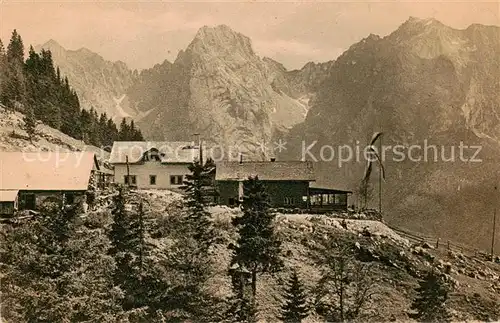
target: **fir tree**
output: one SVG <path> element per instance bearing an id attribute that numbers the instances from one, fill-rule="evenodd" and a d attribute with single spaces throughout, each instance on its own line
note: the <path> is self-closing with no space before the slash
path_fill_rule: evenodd
<path id="1" fill-rule="evenodd" d="M 28 135 L 30 142 L 32 142 L 35 136 L 37 123 L 33 109 L 31 106 L 27 106 L 25 110 L 25 114 L 23 119 L 24 123 L 23 128 L 26 132 Z"/>
<path id="2" fill-rule="evenodd" d="M 448 288 L 440 276 L 436 272 L 432 271 L 427 274 L 425 278 L 419 282 L 419 285 L 416 289 L 417 295 L 410 308 L 417 313 L 412 314 L 412 318 L 425 322 L 446 322 L 450 321 L 449 313 L 446 308 L 446 302 L 448 299 Z"/>
<path id="3" fill-rule="evenodd" d="M 126 200 L 124 189 L 120 189 L 118 194 L 114 199 L 114 207 L 112 211 L 113 221 L 109 235 L 111 246 L 109 253 L 116 260 L 116 269 L 114 275 L 114 281 L 115 285 L 120 286 L 125 294 L 125 298 L 123 302 L 124 309 L 129 310 L 136 307 L 137 303 L 135 297 L 138 286 L 137 279 L 140 274 L 139 269 L 139 255 L 141 250 L 142 234 L 140 224 L 137 217 L 131 215 L 125 208 Z"/>
<path id="4" fill-rule="evenodd" d="M 274 229 L 274 223 L 275 215 L 270 210 L 269 198 L 265 190 L 263 183 L 256 177 L 247 179 L 244 183 L 244 195 L 242 205 L 243 215 L 232 220 L 234 224 L 237 228 L 239 235 L 236 246 L 233 253 L 232 262 L 249 271 L 251 278 L 251 298 L 252 308 L 256 307 L 256 297 L 257 275 L 264 272 L 274 272 L 282 266 L 282 262 L 279 256 L 280 253 L 281 243 L 277 238 Z"/>
<path id="5" fill-rule="evenodd" d="M 171 297 L 169 304 L 170 309 L 174 311 L 175 320 L 184 321 L 214 321 L 216 313 L 213 309 L 216 302 L 213 296 L 209 295 L 205 288 L 207 282 L 213 275 L 213 262 L 210 256 L 210 248 L 214 242 L 214 233 L 211 215 L 206 209 L 206 201 L 203 188 L 209 182 L 207 167 L 196 159 L 189 167 L 191 173 L 186 176 L 183 188 L 186 192 L 184 199 L 185 210 L 175 221 L 176 232 L 174 240 L 175 242 L 170 250 L 167 263 L 169 270 L 175 278 L 172 287 L 175 292 Z"/>
<path id="6" fill-rule="evenodd" d="M 303 286 L 295 270 L 294 270 L 291 275 L 287 289 L 285 293 L 285 302 L 282 306 L 281 311 L 281 315 L 280 319 L 285 322 L 294 323 L 300 322 L 308 316 L 308 312 L 307 301 L 305 291 Z"/>
<path id="7" fill-rule="evenodd" d="M 24 64 L 24 46 L 20 35 L 14 30 L 7 48 L 6 57 L 7 64 L 6 73 L 6 78 L 5 83 L 2 89 L 1 99 L 6 105 L 12 109 L 16 109 L 19 104 L 24 105 L 26 97 L 25 81 L 23 72 Z"/>
<path id="8" fill-rule="evenodd" d="M 22 65 L 24 62 L 24 47 L 23 42 L 21 37 L 18 33 L 16 29 L 14 29 L 12 33 L 10 42 L 7 48 L 7 58 L 9 62 L 10 63 L 14 63 Z"/>
<path id="9" fill-rule="evenodd" d="M 210 170 L 211 172 L 211 163 L 204 164 L 197 159 L 187 167 L 191 173 L 186 175 L 186 179 L 182 188 L 186 193 L 183 198 L 188 209 L 186 216 L 186 222 L 189 226 L 189 230 L 193 234 L 193 238 L 206 250 L 214 243 L 214 235 L 211 214 L 206 210 L 207 198 L 205 191 L 206 187 L 211 185 Z"/>
<path id="10" fill-rule="evenodd" d="M 0 102 L 4 102 L 3 101 L 2 95 L 4 90 L 7 72 L 7 58 L 4 46 L 2 41 L 0 38 Z"/>
<path id="11" fill-rule="evenodd" d="M 129 140 L 130 136 L 130 130 L 125 118 L 123 118 L 120 124 L 119 131 L 119 136 L 118 136 L 120 141 L 125 141 Z"/>

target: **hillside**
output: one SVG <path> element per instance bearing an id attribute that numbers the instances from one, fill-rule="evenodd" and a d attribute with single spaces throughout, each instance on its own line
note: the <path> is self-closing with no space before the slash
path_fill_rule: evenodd
<path id="1" fill-rule="evenodd" d="M 31 143 L 26 133 L 23 129 L 23 114 L 16 112 L 9 112 L 0 106 L 0 151 L 24 151 L 28 152 L 45 151 L 91 151 L 96 153 L 100 157 L 105 160 L 109 158 L 109 153 L 95 146 L 87 145 L 82 140 L 77 140 L 61 132 L 41 123 L 37 124 L 37 136 Z"/>
<path id="2" fill-rule="evenodd" d="M 289 138 L 291 148 L 283 158 L 301 158 L 300 148 L 303 141 L 308 145 L 318 140 L 313 153 L 318 159 L 321 146 L 328 145 L 335 148 L 345 145 L 364 148 L 375 131 L 383 131 L 382 144 L 388 148 L 386 156 L 386 180 L 383 186 L 383 207 L 387 221 L 415 231 L 431 234 L 437 237 L 453 239 L 487 250 L 491 247 L 492 219 L 499 197 L 494 188 L 497 184 L 500 167 L 496 161 L 500 156 L 500 102 L 498 76 L 500 72 L 500 27 L 473 25 L 463 30 L 453 29 L 433 19 L 411 18 L 384 39 L 373 34 L 353 45 L 334 62 L 325 81 L 321 85 L 304 123 L 294 128 Z M 361 161 L 352 160 L 339 168 L 336 155 L 334 162 L 321 165 L 321 181 L 342 187 L 358 189 L 365 165 L 364 157 Z M 481 162 L 467 162 L 478 149 L 468 148 L 460 155 L 460 144 L 481 149 L 475 159 Z M 378 204 L 377 183 L 373 180 L 373 208 Z M 400 144 L 405 157 L 402 161 L 392 149 Z M 414 161 L 410 160 L 409 151 L 411 146 L 416 146 Z"/>
<path id="3" fill-rule="evenodd" d="M 373 281 L 375 293 L 362 319 L 364 321 L 409 321 L 410 304 L 415 295 L 414 289 L 424 272 L 433 268 L 445 274 L 452 289 L 448 305 L 454 321 L 468 321 L 475 320 L 488 321 L 500 319 L 500 309 L 497 305 L 500 301 L 500 264 L 494 264 L 480 257 L 458 251 L 448 251 L 444 243 L 437 249 L 426 244 L 412 243 L 380 222 L 360 218 L 343 220 L 334 216 L 314 215 L 277 214 L 276 223 L 276 231 L 283 244 L 284 269 L 275 275 L 264 275 L 258 283 L 259 320 L 269 322 L 276 321 L 279 314 L 279 307 L 283 300 L 283 287 L 293 269 L 297 270 L 306 287 L 310 303 L 314 302 L 313 295 L 323 267 L 317 264 L 318 251 L 327 239 L 334 239 L 345 246 L 349 246 L 353 257 L 360 263 L 370 266 L 370 277 Z M 221 240 L 213 254 L 218 269 L 210 287 L 215 294 L 225 297 L 231 293 L 231 286 L 227 273 L 231 256 L 227 246 L 235 242 L 236 234 L 230 220 L 240 214 L 240 210 L 217 206 L 209 208 L 215 222 L 217 232 Z M 176 215 L 176 209 L 180 206 L 179 195 L 163 191 L 136 191 L 136 194 L 148 200 L 149 210 L 165 224 L 164 233 L 176 229 L 169 227 L 169 217 Z M 322 321 L 313 312 L 306 322 L 315 322 Z M 340 218 L 346 214 L 337 214 Z"/>

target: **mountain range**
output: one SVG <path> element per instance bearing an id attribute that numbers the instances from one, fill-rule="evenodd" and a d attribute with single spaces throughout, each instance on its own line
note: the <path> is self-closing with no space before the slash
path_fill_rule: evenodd
<path id="1" fill-rule="evenodd" d="M 490 245 L 492 215 L 498 199 L 495 187 L 500 169 L 496 162 L 500 156 L 500 61 L 500 27 L 475 24 L 461 30 L 449 27 L 434 19 L 411 18 L 386 37 L 370 35 L 353 45 L 335 60 L 322 63 L 308 63 L 300 70 L 289 71 L 281 64 L 269 58 L 261 58 L 254 52 L 250 39 L 224 25 L 201 28 L 187 48 L 173 62 L 165 61 L 141 72 L 130 71 L 123 62 L 108 62 L 98 55 L 87 50 L 67 51 L 52 41 L 41 46 L 52 50 L 54 59 L 79 94 L 84 106 L 94 106 L 97 110 L 119 118 L 128 117 L 135 119 L 148 140 L 185 140 L 193 133 L 201 133 L 204 139 L 230 147 L 244 148 L 249 158 L 258 159 L 266 158 L 274 152 L 261 150 L 262 145 L 282 139 L 289 144 L 277 157 L 283 159 L 301 159 L 303 146 L 317 141 L 310 154 L 319 158 L 322 145 L 361 147 L 366 144 L 374 132 L 381 131 L 384 146 L 402 145 L 407 151 L 412 145 L 434 144 L 439 156 L 442 148 L 448 156 L 454 146 L 458 155 L 459 142 L 471 146 L 480 146 L 482 163 L 433 161 L 424 162 L 394 161 L 389 155 L 385 163 L 386 177 L 382 187 L 383 210 L 388 222 L 446 239 L 455 239 L 486 248 Z M 356 190 L 363 175 L 364 161 L 352 161 L 340 166 L 335 162 L 318 163 L 319 184 Z M 378 186 L 372 178 L 373 194 L 371 200 L 374 207 L 378 205 Z"/>
<path id="2" fill-rule="evenodd" d="M 165 61 L 139 73 L 129 70 L 123 62 L 110 62 L 86 49 L 66 50 L 52 40 L 38 47 L 52 50 L 55 64 L 60 66 L 61 72 L 68 77 L 79 95 L 85 108 L 92 106 L 99 112 L 104 112 L 117 118 L 128 117 L 135 119 L 147 138 L 153 139 L 184 140 L 187 133 L 202 133 L 204 138 L 212 143 L 222 144 L 227 148 L 238 147 L 246 152 L 250 158 L 267 158 L 268 153 L 260 149 L 262 143 L 269 143 L 276 134 L 286 133 L 295 125 L 304 121 L 316 88 L 326 76 L 331 62 L 317 64 L 308 62 L 302 70 L 288 71 L 279 63 L 269 58 L 261 58 L 253 51 L 250 39 L 224 25 L 201 28 L 187 48 L 179 53 L 174 62 Z"/>
<path id="3" fill-rule="evenodd" d="M 406 157 L 402 160 L 389 150 L 385 163 L 386 177 L 382 184 L 382 204 L 385 217 L 391 223 L 443 239 L 457 239 L 486 249 L 491 247 L 493 214 L 498 206 L 499 196 L 495 188 L 498 184 L 500 124 L 500 63 L 500 27 L 473 25 L 463 30 L 453 29 L 433 19 L 410 18 L 394 32 L 383 38 L 372 35 L 353 45 L 336 60 L 318 91 L 304 123 L 296 127 L 290 132 L 288 140 L 295 151 L 288 151 L 287 158 L 300 156 L 301 142 L 312 143 L 318 141 L 311 154 L 318 159 L 323 145 L 336 147 L 344 145 L 351 147 L 367 145 L 373 133 L 383 131 L 382 142 L 384 147 L 402 146 Z M 357 190 L 366 164 L 363 159 L 359 162 L 353 161 L 338 167 L 337 163 L 323 163 L 321 170 L 323 183 L 332 183 Z M 378 207 L 379 192 L 376 170 L 372 182 L 372 207 Z M 460 145 L 474 147 L 463 150 L 463 160 L 460 159 Z M 462 161 L 471 158 L 477 151 L 474 161 Z"/>

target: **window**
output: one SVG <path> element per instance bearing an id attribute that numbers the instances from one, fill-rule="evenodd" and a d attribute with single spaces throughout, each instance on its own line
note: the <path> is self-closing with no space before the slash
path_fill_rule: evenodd
<path id="1" fill-rule="evenodd" d="M 137 184 L 136 175 L 124 175 L 124 183 L 127 185 L 135 185 Z"/>
<path id="2" fill-rule="evenodd" d="M 156 185 L 156 175 L 150 175 L 149 177 L 150 181 L 150 185 Z"/>
<path id="3" fill-rule="evenodd" d="M 312 195 L 311 198 L 311 205 L 321 205 L 321 195 Z"/>
<path id="4" fill-rule="evenodd" d="M 67 205 L 71 205 L 75 203 L 75 198 L 74 194 L 65 194 L 66 203 Z"/>
<path id="5" fill-rule="evenodd" d="M 290 197 L 285 197 L 284 200 L 284 204 L 287 205 L 292 205 L 296 204 L 294 202 L 294 198 Z"/>
<path id="6" fill-rule="evenodd" d="M 183 175 L 171 175 L 170 178 L 170 184 L 173 185 L 182 185 L 183 183 Z"/>

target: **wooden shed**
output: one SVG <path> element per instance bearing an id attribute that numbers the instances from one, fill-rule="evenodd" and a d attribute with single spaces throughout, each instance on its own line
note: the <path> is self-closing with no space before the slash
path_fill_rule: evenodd
<path id="1" fill-rule="evenodd" d="M 17 209 L 22 210 L 26 209 L 35 210 L 44 202 L 51 201 L 68 204 L 77 203 L 85 199 L 85 193 L 88 189 L 92 174 L 98 175 L 100 169 L 95 154 L 91 152 L 59 152 L 36 152 L 32 153 L 20 152 L 0 152 L 0 205 L 2 215 L 12 215 Z"/>

